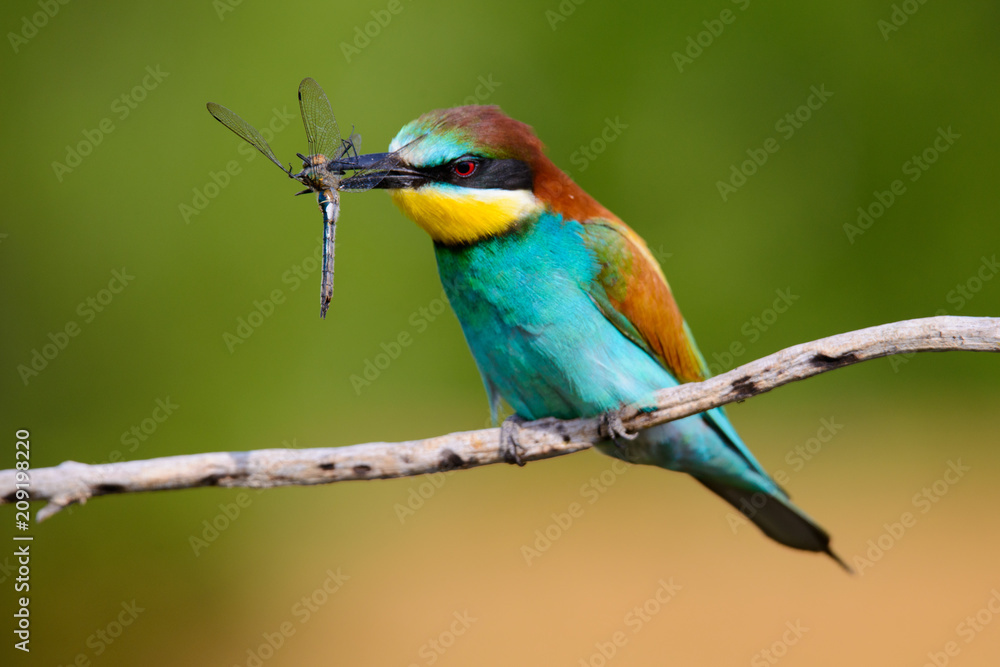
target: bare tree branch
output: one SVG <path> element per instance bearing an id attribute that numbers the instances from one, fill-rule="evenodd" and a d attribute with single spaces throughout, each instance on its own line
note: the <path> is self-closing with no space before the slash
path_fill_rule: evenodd
<path id="1" fill-rule="evenodd" d="M 25 499 L 16 489 L 26 489 L 29 500 L 47 500 L 49 504 L 37 513 L 38 520 L 46 519 L 67 506 L 100 495 L 211 486 L 262 488 L 412 476 L 458 468 L 469 468 L 502 462 L 498 452 L 499 429 L 494 428 L 397 443 L 372 443 L 333 448 L 281 449 L 210 453 L 95 465 L 68 461 L 51 468 L 31 470 L 28 485 L 17 478 L 18 470 L 0 471 L 0 505 Z M 1000 319 L 946 316 L 898 322 L 842 334 L 791 347 L 700 383 L 689 383 L 656 392 L 656 410 L 643 413 L 633 405 L 621 411 L 624 425 L 629 430 L 642 429 L 761 394 L 788 383 L 862 361 L 897 354 L 933 351 L 1000 351 Z M 519 438 L 525 460 L 545 459 L 587 449 L 600 440 L 598 418 L 563 421 L 549 418 L 522 425 Z"/>

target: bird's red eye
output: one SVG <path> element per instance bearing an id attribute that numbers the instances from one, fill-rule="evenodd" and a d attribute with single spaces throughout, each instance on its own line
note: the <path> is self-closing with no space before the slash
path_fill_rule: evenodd
<path id="1" fill-rule="evenodd" d="M 458 176 L 462 178 L 467 178 L 474 174 L 477 169 L 477 163 L 472 160 L 463 160 L 453 164 L 452 167 L 453 172 Z"/>

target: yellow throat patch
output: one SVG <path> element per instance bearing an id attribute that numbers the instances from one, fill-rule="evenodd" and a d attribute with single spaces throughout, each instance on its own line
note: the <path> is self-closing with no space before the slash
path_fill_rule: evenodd
<path id="1" fill-rule="evenodd" d="M 471 243 L 483 238 L 503 232 L 538 209 L 541 205 L 531 192 L 524 190 L 480 189 L 454 189 L 427 185 L 417 189 L 396 189 L 391 191 L 392 199 L 402 212 L 426 231 L 434 241 L 446 244 L 456 244 Z"/>

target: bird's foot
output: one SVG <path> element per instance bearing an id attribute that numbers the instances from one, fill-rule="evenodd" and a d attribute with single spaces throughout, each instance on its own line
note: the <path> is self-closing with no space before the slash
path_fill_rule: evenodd
<path id="1" fill-rule="evenodd" d="M 606 412 L 600 415 L 599 435 L 612 440 L 618 449 L 624 451 L 625 448 L 624 443 L 619 442 L 619 438 L 626 440 L 633 440 L 638 437 L 638 433 L 630 433 L 624 428 L 621 409 Z"/>
<path id="2" fill-rule="evenodd" d="M 516 414 L 508 417 L 502 423 L 500 429 L 500 436 L 499 453 L 502 459 L 506 462 L 520 466 L 524 466 L 525 462 L 522 458 L 520 452 L 525 451 L 519 442 L 519 434 L 520 426 L 528 421 Z"/>

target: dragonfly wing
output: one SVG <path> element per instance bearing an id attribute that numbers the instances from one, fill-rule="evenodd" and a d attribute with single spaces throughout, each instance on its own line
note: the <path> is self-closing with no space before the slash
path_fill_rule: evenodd
<path id="1" fill-rule="evenodd" d="M 339 129 L 329 101 L 323 90 L 313 78 L 305 78 L 300 84 L 298 94 L 300 110 L 308 141 L 310 155 L 321 154 L 330 158 L 338 154 L 341 146 Z"/>
<path id="2" fill-rule="evenodd" d="M 362 138 L 360 134 L 352 130 L 350 137 L 342 142 L 343 151 L 342 154 L 336 157 L 350 156 L 353 154 L 354 158 L 360 155 Z"/>
<path id="3" fill-rule="evenodd" d="M 252 126 L 230 109 L 215 103 L 209 102 L 207 108 L 211 115 L 243 140 L 250 144 L 267 157 L 283 171 L 287 171 L 278 160 L 262 135 Z"/>

